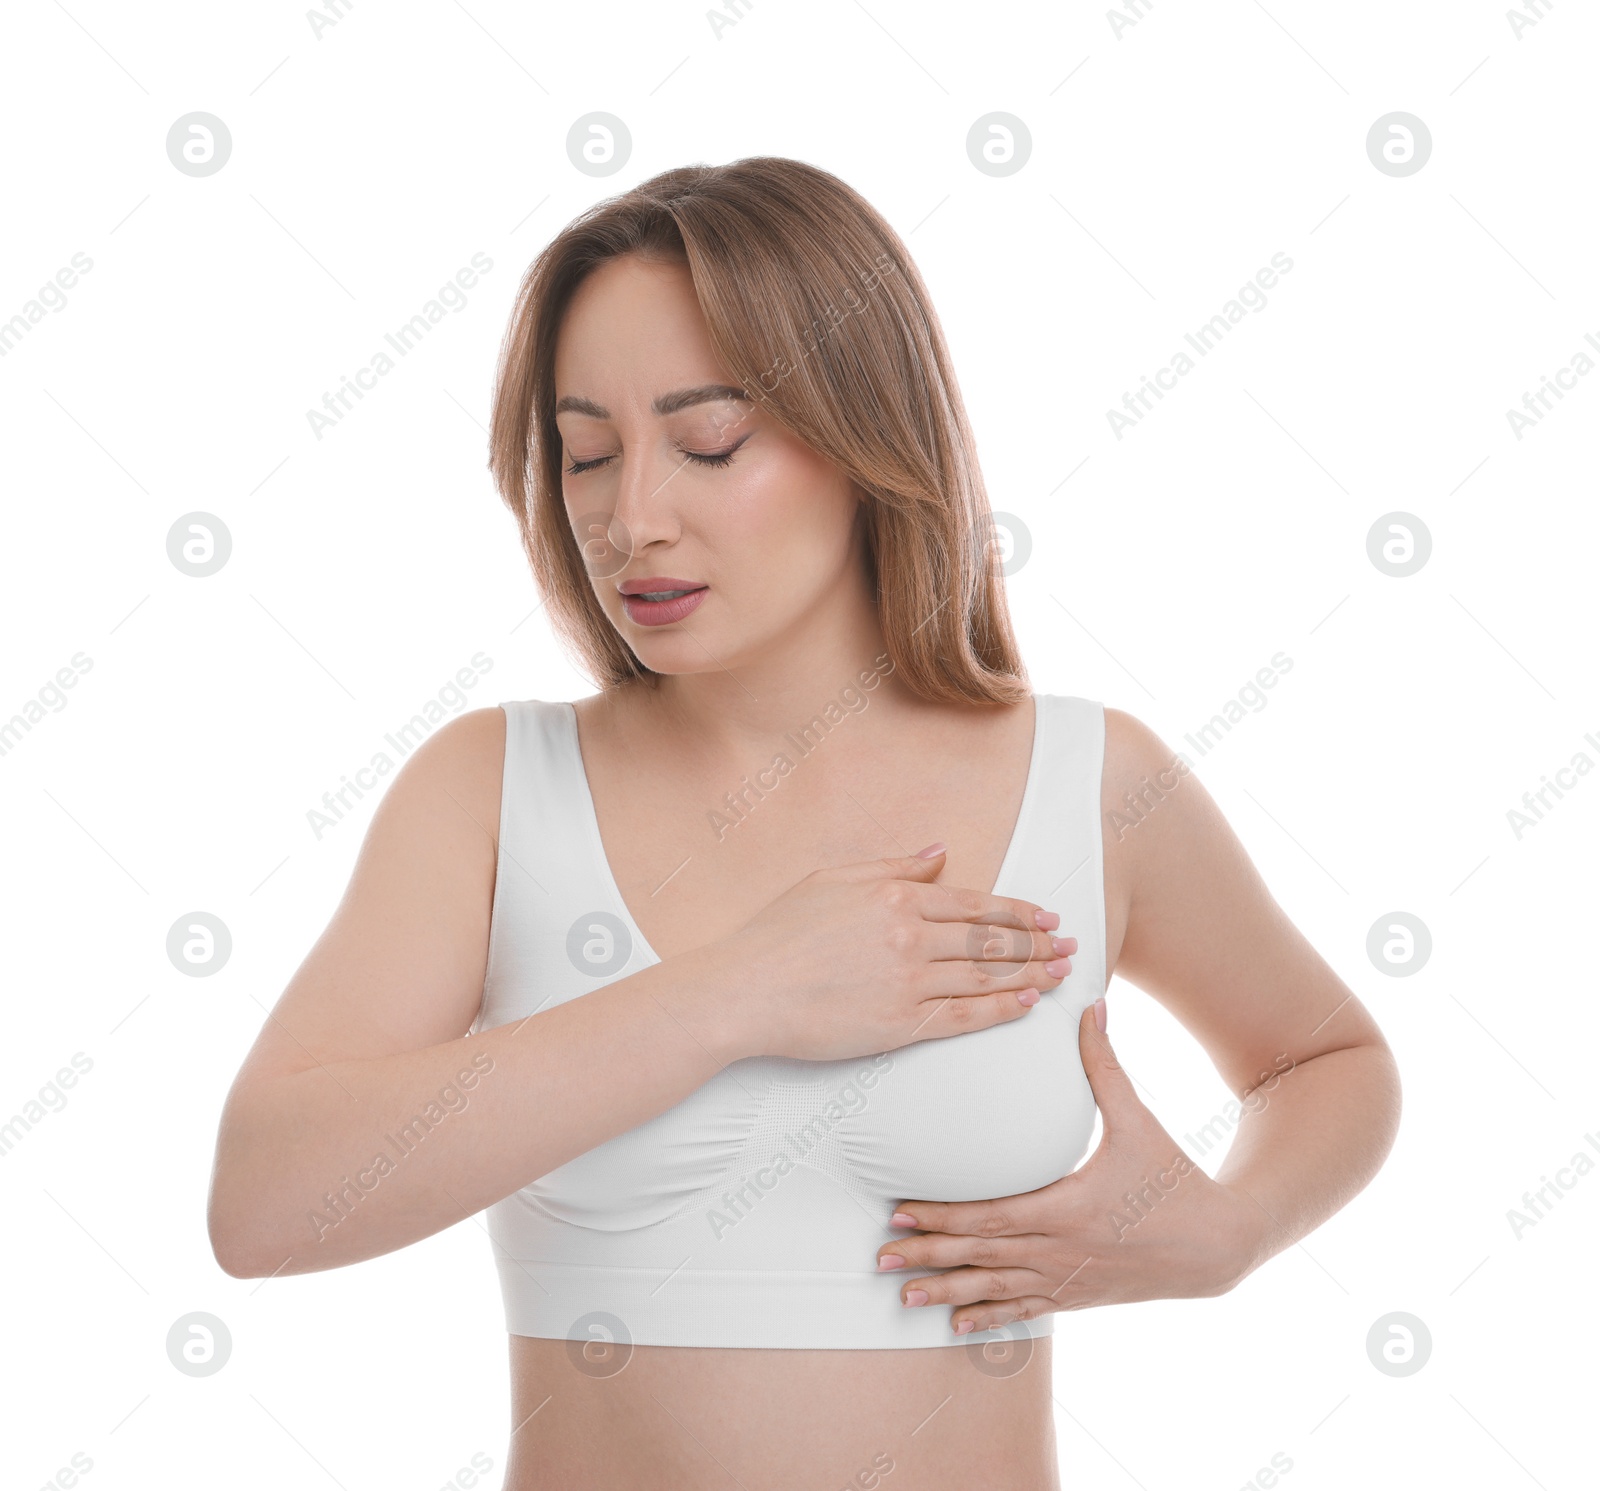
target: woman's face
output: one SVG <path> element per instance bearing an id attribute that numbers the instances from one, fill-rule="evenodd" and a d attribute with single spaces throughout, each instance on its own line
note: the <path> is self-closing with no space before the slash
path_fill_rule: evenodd
<path id="1" fill-rule="evenodd" d="M 557 424 L 562 435 L 563 498 L 601 608 L 646 667 L 663 674 L 699 673 L 755 665 L 789 645 L 817 643 L 819 632 L 848 632 L 869 597 L 854 522 L 859 500 L 848 478 L 738 393 L 712 349 L 687 268 L 627 256 L 606 261 L 580 284 L 561 327 L 555 362 Z"/>

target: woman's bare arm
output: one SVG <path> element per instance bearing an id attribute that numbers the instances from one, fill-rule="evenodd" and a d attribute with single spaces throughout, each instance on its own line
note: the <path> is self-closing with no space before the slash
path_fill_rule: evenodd
<path id="1" fill-rule="evenodd" d="M 209 1206 L 211 1244 L 222 1268 L 238 1277 L 320 1270 L 383 1254 L 458 1222 L 575 1156 L 671 1107 L 744 1051 L 727 1015 L 735 1006 L 710 959 L 674 958 L 519 1022 L 468 1036 L 483 990 L 496 859 L 506 716 L 494 708 L 472 711 L 441 728 L 408 760 L 376 809 L 346 893 L 328 927 L 287 986 L 235 1080 L 220 1125 Z"/>
<path id="2" fill-rule="evenodd" d="M 1277 904 L 1230 825 L 1200 781 L 1146 725 L 1121 711 L 1108 708 L 1105 795 L 1108 872 L 1121 882 L 1122 895 L 1108 883 L 1108 905 L 1127 906 L 1116 972 L 1160 1001 L 1199 1041 L 1244 1108 L 1233 1142 L 1215 1178 L 1247 1201 L 1260 1232 L 1252 1268 L 1316 1228 L 1370 1182 L 1393 1144 L 1400 1116 L 1400 1085 L 1394 1057 L 1371 1015 Z"/>
<path id="3" fill-rule="evenodd" d="M 437 1232 L 675 1105 L 733 1060 L 768 1052 L 815 1060 L 871 1053 L 1027 1016 L 1018 993 L 1057 987 L 1065 967 L 1030 902 L 932 885 L 942 858 L 877 860 L 807 874 L 737 933 L 497 1028 L 467 1035 L 481 1005 L 491 921 L 505 737 L 502 709 L 471 711 L 438 730 L 408 760 L 376 809 L 346 893 L 326 930 L 295 974 L 237 1075 L 220 1123 L 209 1208 L 211 1244 L 221 1267 L 237 1277 L 317 1271 L 377 1256 Z M 971 963 L 971 922 L 1014 930 L 998 971 Z"/>

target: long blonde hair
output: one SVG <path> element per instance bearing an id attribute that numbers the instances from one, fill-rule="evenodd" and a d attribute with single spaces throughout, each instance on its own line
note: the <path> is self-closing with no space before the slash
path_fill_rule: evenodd
<path id="1" fill-rule="evenodd" d="M 671 169 L 585 211 L 542 249 L 522 281 L 500 353 L 490 435 L 490 471 L 520 530 L 523 545 L 558 636 L 579 655 L 601 688 L 657 676 L 644 667 L 604 613 L 595 595 L 561 495 L 561 437 L 554 418 L 556 345 L 562 318 L 580 281 L 601 263 L 624 254 L 686 265 L 716 353 L 738 385 L 799 439 L 847 474 L 864 493 L 864 533 L 890 658 L 901 681 L 930 701 L 1014 703 L 1027 696 L 1028 686 L 1007 610 L 988 499 L 946 343 L 922 279 L 899 236 L 868 202 L 836 176 L 798 160 L 771 156 Z"/>

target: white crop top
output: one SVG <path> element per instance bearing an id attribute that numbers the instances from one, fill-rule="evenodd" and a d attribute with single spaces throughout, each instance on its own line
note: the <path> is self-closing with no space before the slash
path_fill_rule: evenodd
<path id="1" fill-rule="evenodd" d="M 487 1209 L 510 1334 L 688 1347 L 919 1348 L 1000 1339 L 1001 1330 L 954 1335 L 948 1305 L 902 1306 L 904 1280 L 941 1269 L 877 1271 L 877 1249 L 908 1232 L 889 1223 L 899 1201 L 993 1199 L 1036 1189 L 1071 1173 L 1086 1152 L 1096 1110 L 1078 1050 L 1078 1016 L 1106 989 L 1101 804 L 1104 706 L 1080 697 L 1036 695 L 1035 735 L 1024 799 L 994 893 L 1028 899 L 1062 916 L 1058 935 L 1078 938 L 1070 976 L 1021 1019 L 959 1036 L 926 1040 L 875 1056 L 823 1061 L 761 1055 L 736 1061 L 670 1109 L 576 1157 Z M 508 701 L 498 864 L 485 986 L 475 1032 L 521 1019 L 659 962 L 630 916 L 605 857 L 570 703 Z M 1008 1337 L 1052 1335 L 1053 1313 L 1003 1328 Z"/>

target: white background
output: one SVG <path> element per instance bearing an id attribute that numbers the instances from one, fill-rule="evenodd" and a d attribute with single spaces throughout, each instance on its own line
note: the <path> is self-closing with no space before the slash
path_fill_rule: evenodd
<path id="1" fill-rule="evenodd" d="M 482 1452 L 503 1468 L 509 1412 L 500 1300 L 481 1219 L 356 1268 L 268 1282 L 229 1279 L 210 1256 L 203 1214 L 217 1115 L 240 1058 L 341 894 L 374 798 L 317 839 L 306 814 L 480 650 L 494 661 L 467 704 L 592 692 L 552 640 L 484 460 L 493 361 L 519 274 L 549 236 L 590 203 L 673 165 L 790 154 L 836 172 L 878 206 L 911 247 L 950 337 L 994 505 L 1027 526 L 1033 554 L 1007 583 L 1035 688 L 1126 708 L 1190 755 L 1287 912 L 1375 1013 L 1399 1056 L 1407 1107 L 1393 1156 L 1354 1204 L 1226 1297 L 1058 1316 L 1055 1393 L 1064 1485 L 1240 1488 L 1281 1452 L 1289 1488 L 1593 1486 L 1596 1174 L 1518 1238 L 1506 1213 L 1600 1134 L 1592 925 L 1598 780 L 1590 772 L 1519 839 L 1506 814 L 1600 735 L 1592 640 L 1597 377 L 1586 377 L 1519 441 L 1505 414 L 1596 337 L 1594 11 L 1563 0 L 1518 35 L 1502 5 L 1159 1 L 1119 35 L 1102 9 L 1025 4 L 941 15 L 908 3 L 754 4 L 718 34 L 700 5 L 357 4 L 319 34 L 297 6 L 21 0 L 4 10 L 2 320 L 81 252 L 94 268 L 0 359 L 0 476 L 6 495 L 0 719 L 22 709 L 80 651 L 93 666 L 1 761 L 7 1038 L 0 1045 L 0 1122 L 81 1051 L 93 1069 L 5 1154 L 5 1484 L 37 1488 L 82 1452 L 89 1486 L 437 1488 Z M 1117 1052 L 1175 1136 L 1207 1122 L 1229 1097 L 1195 1042 L 1150 999 L 1118 981 L 1108 999 Z M 480 250 L 494 262 L 466 303 L 320 441 L 305 415 Z M 1254 313 L 1120 441 L 1105 415 L 1280 250 L 1295 265 Z M 221 1317 L 234 1343 L 223 1371 L 191 1379 L 167 1363 L 166 1331 L 193 1310 Z M 184 977 L 165 956 L 168 928 L 199 909 L 228 925 L 234 952 L 212 978 Z M 224 169 L 197 179 L 168 163 L 167 129 L 192 110 L 223 118 L 234 142 Z M 224 520 L 234 552 L 210 579 L 181 574 L 165 553 L 173 521 L 198 509 Z M 1384 175 L 1365 152 L 1371 123 L 1398 109 L 1427 122 L 1433 154 L 1413 176 Z M 997 179 L 968 162 L 966 132 L 992 110 L 1024 120 L 1033 150 L 1023 170 Z M 1426 1322 L 1433 1354 L 1414 1376 L 1385 1376 L 1367 1358 L 1368 1328 L 1394 1310 Z M 1184 742 L 1281 650 L 1294 662 L 1265 703 L 1204 758 Z M 627 122 L 632 157 L 603 180 L 572 167 L 566 132 L 595 109 Z M 1427 925 L 1432 957 L 1408 977 L 1382 972 L 1366 954 L 1369 929 L 1397 910 Z M 1407 579 L 1368 559 L 1368 530 L 1397 510 L 1431 534 L 1431 558 Z"/>

